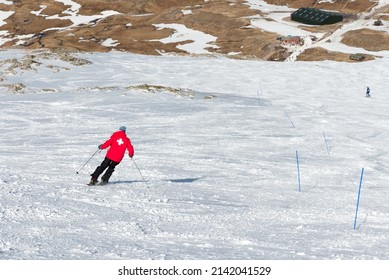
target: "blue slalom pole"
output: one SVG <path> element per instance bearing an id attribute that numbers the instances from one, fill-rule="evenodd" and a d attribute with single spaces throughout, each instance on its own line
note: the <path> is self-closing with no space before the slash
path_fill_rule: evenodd
<path id="1" fill-rule="evenodd" d="M 358 195 L 356 207 L 356 210 L 354 222 L 354 231 L 356 228 L 357 217 L 358 211 L 360 198 L 360 194 L 361 190 L 362 182 L 364 172 L 364 168 L 362 168 L 360 179 L 360 181 Z"/>
<path id="2" fill-rule="evenodd" d="M 328 145 L 326 136 L 324 132 L 323 131 L 323 135 L 326 147 L 328 155 L 330 155 L 330 153 Z"/>
<path id="3" fill-rule="evenodd" d="M 300 180 L 300 176 L 299 161 L 298 156 L 298 152 L 296 149 L 296 160 L 298 175 L 298 189 L 299 193 L 301 189 Z"/>

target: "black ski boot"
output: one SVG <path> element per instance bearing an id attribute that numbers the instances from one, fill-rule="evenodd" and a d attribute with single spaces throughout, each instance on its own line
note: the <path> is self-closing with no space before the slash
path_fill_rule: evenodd
<path id="1" fill-rule="evenodd" d="M 95 185 L 99 182 L 98 181 L 97 179 L 92 177 L 89 182 L 88 185 L 93 186 L 91 185 Z"/>

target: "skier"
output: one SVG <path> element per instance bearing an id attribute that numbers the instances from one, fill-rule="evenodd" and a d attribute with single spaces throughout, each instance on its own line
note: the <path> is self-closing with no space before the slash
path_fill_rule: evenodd
<path id="1" fill-rule="evenodd" d="M 369 86 L 367 86 L 366 93 L 366 97 L 370 97 L 370 90 Z"/>
<path id="2" fill-rule="evenodd" d="M 91 175 L 92 176 L 90 180 L 89 185 L 94 185 L 98 183 L 98 177 L 107 169 L 102 177 L 102 181 L 98 184 L 102 185 L 107 184 L 116 166 L 120 163 L 123 158 L 127 149 L 131 159 L 134 155 L 134 149 L 129 138 L 127 137 L 126 132 L 126 126 L 121 126 L 118 131 L 114 132 L 108 140 L 98 146 L 98 148 L 102 150 L 110 147 L 103 162 L 96 169 Z"/>

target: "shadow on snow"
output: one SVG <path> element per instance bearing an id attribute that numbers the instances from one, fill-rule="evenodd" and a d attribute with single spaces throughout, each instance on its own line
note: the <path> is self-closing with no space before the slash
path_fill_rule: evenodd
<path id="1" fill-rule="evenodd" d="M 202 178 L 200 177 L 196 178 L 186 178 L 172 179 L 168 179 L 162 180 L 166 182 L 177 183 L 192 183 Z M 125 181 L 115 181 L 108 183 L 111 184 L 123 184 L 140 183 L 144 183 L 151 182 L 148 180 L 127 180 Z"/>

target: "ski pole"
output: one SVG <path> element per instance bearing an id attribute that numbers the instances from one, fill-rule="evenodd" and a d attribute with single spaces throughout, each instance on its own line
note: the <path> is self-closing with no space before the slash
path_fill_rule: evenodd
<path id="1" fill-rule="evenodd" d="M 135 166 L 139 173 L 142 178 L 142 179 L 145 183 L 147 186 L 147 188 L 149 188 L 149 184 L 148 186 L 147 182 L 143 176 L 134 159 L 132 157 L 131 159 L 134 163 Z"/>
<path id="2" fill-rule="evenodd" d="M 98 149 L 84 164 L 76 173 L 76 174 L 80 174 L 79 173 L 90 160 L 95 156 L 97 152 L 101 152 L 101 149 Z"/>

